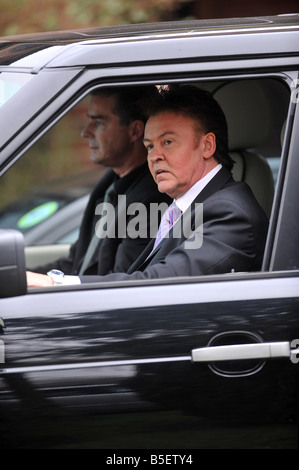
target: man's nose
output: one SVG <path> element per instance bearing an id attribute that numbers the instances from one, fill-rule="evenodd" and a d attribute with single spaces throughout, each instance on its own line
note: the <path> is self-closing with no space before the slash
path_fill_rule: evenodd
<path id="1" fill-rule="evenodd" d="M 90 123 L 88 123 L 83 129 L 81 133 L 81 137 L 86 138 L 94 137 L 92 136 L 95 134 L 93 134 Z"/>
<path id="2" fill-rule="evenodd" d="M 148 158 L 151 163 L 154 163 L 165 158 L 164 157 L 162 150 L 158 147 L 154 147 L 152 151 L 150 152 L 149 153 Z"/>

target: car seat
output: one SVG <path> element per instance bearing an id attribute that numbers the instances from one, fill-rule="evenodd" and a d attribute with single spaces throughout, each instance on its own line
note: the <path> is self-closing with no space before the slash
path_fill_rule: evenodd
<path id="1" fill-rule="evenodd" d="M 256 198 L 265 211 L 268 217 L 270 217 L 274 193 L 274 181 L 271 169 L 265 157 L 252 150 L 263 145 L 267 140 L 270 133 L 272 120 L 270 103 L 261 82 L 257 80 L 238 80 L 240 81 L 231 82 L 224 84 L 215 91 L 214 97 L 220 105 L 224 112 L 228 123 L 229 145 L 230 154 L 235 163 L 232 173 L 236 181 L 245 181 L 251 188 Z"/>

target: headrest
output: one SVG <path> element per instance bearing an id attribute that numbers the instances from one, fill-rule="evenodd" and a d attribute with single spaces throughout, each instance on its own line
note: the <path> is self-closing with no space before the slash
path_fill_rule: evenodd
<path id="1" fill-rule="evenodd" d="M 229 151 L 255 148 L 264 144 L 270 132 L 271 126 L 271 108 L 269 100 L 262 85 L 261 81 L 255 80 L 242 80 L 231 82 L 223 85 L 214 93 L 214 97 L 220 105 L 226 116 L 228 126 L 229 142 Z"/>

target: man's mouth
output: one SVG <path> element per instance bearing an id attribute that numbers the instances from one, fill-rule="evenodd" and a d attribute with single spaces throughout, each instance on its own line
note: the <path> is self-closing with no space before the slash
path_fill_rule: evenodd
<path id="1" fill-rule="evenodd" d="M 89 140 L 89 148 L 92 149 L 98 149 L 99 147 L 99 146 L 96 142 L 91 140 L 90 142 Z"/>
<path id="2" fill-rule="evenodd" d="M 155 172 L 155 176 L 157 177 L 162 174 L 167 173 L 167 171 L 162 169 L 157 170 Z"/>

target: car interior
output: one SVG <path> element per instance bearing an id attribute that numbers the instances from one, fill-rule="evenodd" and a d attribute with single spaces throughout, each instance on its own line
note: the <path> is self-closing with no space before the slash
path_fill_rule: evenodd
<path id="1" fill-rule="evenodd" d="M 229 133 L 229 147 L 231 155 L 235 163 L 233 171 L 234 178 L 239 181 L 245 181 L 250 187 L 269 218 L 270 218 L 282 146 L 281 137 L 289 108 L 290 92 L 286 84 L 277 77 L 267 77 L 263 78 L 242 78 L 226 80 L 217 80 L 201 81 L 193 84 L 210 91 L 221 106 L 227 118 Z M 35 266 L 53 261 L 68 253 L 69 245 L 57 243 L 50 246 L 30 246 L 26 248 L 27 267 L 32 270 Z"/>
<path id="2" fill-rule="evenodd" d="M 272 116 L 271 111 L 264 88 L 265 84 L 256 80 L 242 81 L 226 84 L 216 90 L 214 96 L 221 106 L 227 118 L 229 133 L 229 148 L 231 156 L 235 162 L 233 170 L 233 175 L 236 180 L 246 182 L 251 188 L 256 198 L 265 211 L 268 217 L 270 217 L 274 193 L 274 178 L 269 164 L 264 156 L 254 150 L 266 143 L 271 129 L 271 124 Z"/>

